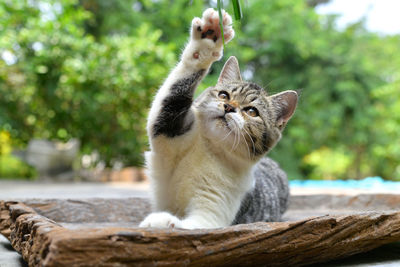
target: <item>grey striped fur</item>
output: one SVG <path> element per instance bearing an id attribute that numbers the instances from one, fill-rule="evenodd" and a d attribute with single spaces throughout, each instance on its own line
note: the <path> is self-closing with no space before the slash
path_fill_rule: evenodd
<path id="1" fill-rule="evenodd" d="M 249 192 L 247 194 L 243 200 L 235 219 L 232 224 L 240 224 L 256 222 L 262 222 L 280 221 L 282 214 L 286 211 L 289 200 L 289 189 L 287 177 L 285 173 L 276 162 L 271 159 L 266 157 L 261 159 L 254 167 L 252 171 L 252 175 L 255 182 L 254 188 Z"/>

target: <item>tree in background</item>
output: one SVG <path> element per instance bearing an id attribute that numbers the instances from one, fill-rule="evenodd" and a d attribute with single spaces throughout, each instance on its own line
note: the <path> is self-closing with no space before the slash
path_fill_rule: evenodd
<path id="1" fill-rule="evenodd" d="M 207 1 L 95 0 L 59 0 L 15 1 L 8 0 L 0 2 L 0 53 L 6 60 L 0 60 L 0 128 L 10 133 L 16 144 L 24 144 L 33 137 L 67 140 L 72 137 L 81 138 L 84 154 L 96 149 L 109 165 L 114 160 L 122 160 L 125 164 L 138 165 L 142 163 L 142 153 L 146 150 L 145 119 L 152 95 L 175 62 L 186 40 L 191 19 L 201 14 L 202 10 L 210 5 Z M 400 36 L 381 36 L 366 31 L 361 21 L 341 31 L 335 28 L 335 16 L 318 16 L 312 7 L 320 1 L 274 0 L 252 0 L 243 5 L 244 17 L 235 27 L 237 34 L 225 52 L 225 58 L 231 55 L 238 56 L 244 77 L 259 83 L 272 93 L 288 89 L 303 89 L 298 109 L 281 141 L 270 155 L 280 162 L 291 178 L 361 178 L 368 175 L 379 175 L 387 179 L 400 179 L 400 144 L 399 91 Z M 201 89 L 214 84 L 224 62 L 219 62 L 213 66 Z M 231 5 L 225 5 L 229 12 Z"/>
<path id="2" fill-rule="evenodd" d="M 142 161 L 142 152 L 147 143 L 145 135 L 145 118 L 152 94 L 168 70 L 167 66 L 174 64 L 175 58 L 171 45 L 160 42 L 161 31 L 144 22 L 133 29 L 131 35 L 114 34 L 95 36 L 86 31 L 86 25 L 93 19 L 93 15 L 87 11 L 76 1 L 5 1 L 0 4 L 1 27 L 0 40 L 3 55 L 9 55 L 9 63 L 0 60 L 0 117 L 2 128 L 10 132 L 15 140 L 25 143 L 32 138 L 45 138 L 66 140 L 75 136 L 82 141 L 84 153 L 97 149 L 108 165 L 113 160 L 123 160 L 128 164 L 139 165 Z"/>
<path id="3" fill-rule="evenodd" d="M 361 21 L 342 31 L 335 29 L 335 16 L 325 17 L 319 16 L 302 1 L 269 1 L 267 6 L 263 1 L 253 1 L 249 4 L 247 13 L 252 16 L 245 16 L 238 40 L 240 44 L 234 54 L 241 55 L 241 62 L 246 62 L 251 77 L 266 86 L 267 90 L 276 91 L 287 89 L 304 88 L 298 109 L 280 144 L 271 154 L 289 172 L 291 177 L 324 178 L 332 179 L 343 178 L 360 178 L 370 175 L 379 175 L 389 179 L 400 179 L 400 158 L 389 151 L 400 151 L 398 116 L 394 113 L 384 115 L 375 108 L 379 106 L 398 106 L 399 95 L 394 93 L 390 94 L 391 102 L 397 102 L 389 105 L 388 98 L 378 97 L 377 93 L 381 87 L 390 84 L 391 88 L 398 88 L 400 55 L 396 50 L 400 43 L 400 36 L 384 37 L 366 31 Z M 387 129 L 379 125 L 380 120 L 393 126 L 397 125 L 395 133 L 388 134 Z M 383 157 L 382 151 L 389 152 Z"/>

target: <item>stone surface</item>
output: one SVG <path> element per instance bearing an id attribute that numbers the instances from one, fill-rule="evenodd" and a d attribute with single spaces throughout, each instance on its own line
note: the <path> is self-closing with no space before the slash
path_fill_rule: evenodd
<path id="1" fill-rule="evenodd" d="M 23 267 L 28 266 L 23 260 L 20 256 L 13 248 L 7 239 L 1 235 L 0 236 L 0 266 L 3 267 Z"/>
<path id="2" fill-rule="evenodd" d="M 384 244 L 400 240 L 400 197 L 395 195 L 326 196 L 294 196 L 290 209 L 285 218 L 289 221 L 276 223 L 256 223 L 211 230 L 143 229 L 134 227 L 148 213 L 149 206 L 146 198 L 115 199 L 55 200 L 26 200 L 22 202 L 0 202 L 0 232 L 11 240 L 12 245 L 31 266 L 64 266 L 83 265 L 109 266 L 114 264 L 129 265 L 150 265 L 157 264 L 175 266 L 176 264 L 198 266 L 210 265 L 215 266 L 263 265 L 274 266 L 298 266 L 341 258 L 372 249 Z M 315 217 L 307 216 L 329 214 Z"/>
<path id="3" fill-rule="evenodd" d="M 3 180 L 0 179 L 0 200 L 12 200 L 19 199 L 19 200 L 36 198 L 49 199 L 76 199 L 99 198 L 126 198 L 142 196 L 144 197 L 148 197 L 148 182 L 134 183 L 95 183 L 91 182 L 63 183 L 58 183 L 38 182 Z"/>

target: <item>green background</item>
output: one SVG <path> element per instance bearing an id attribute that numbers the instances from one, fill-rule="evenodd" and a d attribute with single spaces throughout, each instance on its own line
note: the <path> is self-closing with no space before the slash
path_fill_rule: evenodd
<path id="1" fill-rule="evenodd" d="M 108 166 L 120 160 L 127 166 L 141 166 L 143 162 L 142 154 L 148 147 L 145 129 L 146 117 L 153 95 L 177 60 L 188 37 L 190 23 L 193 17 L 200 16 L 206 7 L 217 7 L 214 2 L 202 1 L 70 0 L 2 0 L 0 4 L 0 106 L 0 177 L 32 177 L 36 172 L 10 155 L 11 149 L 23 149 L 31 138 L 45 138 L 64 141 L 78 137 L 82 143 L 81 155 L 98 151 L 101 160 Z M 282 140 L 270 154 L 288 172 L 290 179 L 357 179 L 369 176 L 380 176 L 385 179 L 400 180 L 400 35 L 389 36 L 368 32 L 361 21 L 339 31 L 335 26 L 336 17 L 319 15 L 315 11 L 313 1 L 285 0 L 253 0 L 242 3 L 243 19 L 235 23 L 236 37 L 226 48 L 223 60 L 214 65 L 199 91 L 215 83 L 224 60 L 234 54 L 239 60 L 243 76 L 258 83 L 271 93 L 289 89 L 303 89 L 297 111 L 285 130 Z M 230 1 L 225 1 L 225 9 L 232 14 L 233 10 Z"/>

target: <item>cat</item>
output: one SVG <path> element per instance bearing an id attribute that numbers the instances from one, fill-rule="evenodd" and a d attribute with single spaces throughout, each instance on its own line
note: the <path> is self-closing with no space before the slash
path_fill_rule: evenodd
<path id="1" fill-rule="evenodd" d="M 216 85 L 207 89 L 194 101 L 194 93 L 200 81 L 204 78 L 213 62 L 221 59 L 224 45 L 222 39 L 218 12 L 210 8 L 204 11 L 202 18 L 193 18 L 190 37 L 179 61 L 157 93 L 149 113 L 147 127 L 151 151 L 145 153 L 147 168 L 151 183 L 153 206 L 154 212 L 150 214 L 140 223 L 140 227 L 172 227 L 188 229 L 227 227 L 232 224 L 271 220 L 278 220 L 286 208 L 289 194 L 286 175 L 273 160 L 263 157 L 280 140 L 282 131 L 295 111 L 298 97 L 296 91 L 287 91 L 269 96 L 263 88 L 254 83 L 242 80 L 237 59 L 231 56 L 224 65 Z M 229 43 L 235 35 L 230 15 L 224 11 L 222 24 L 225 44 Z"/>

